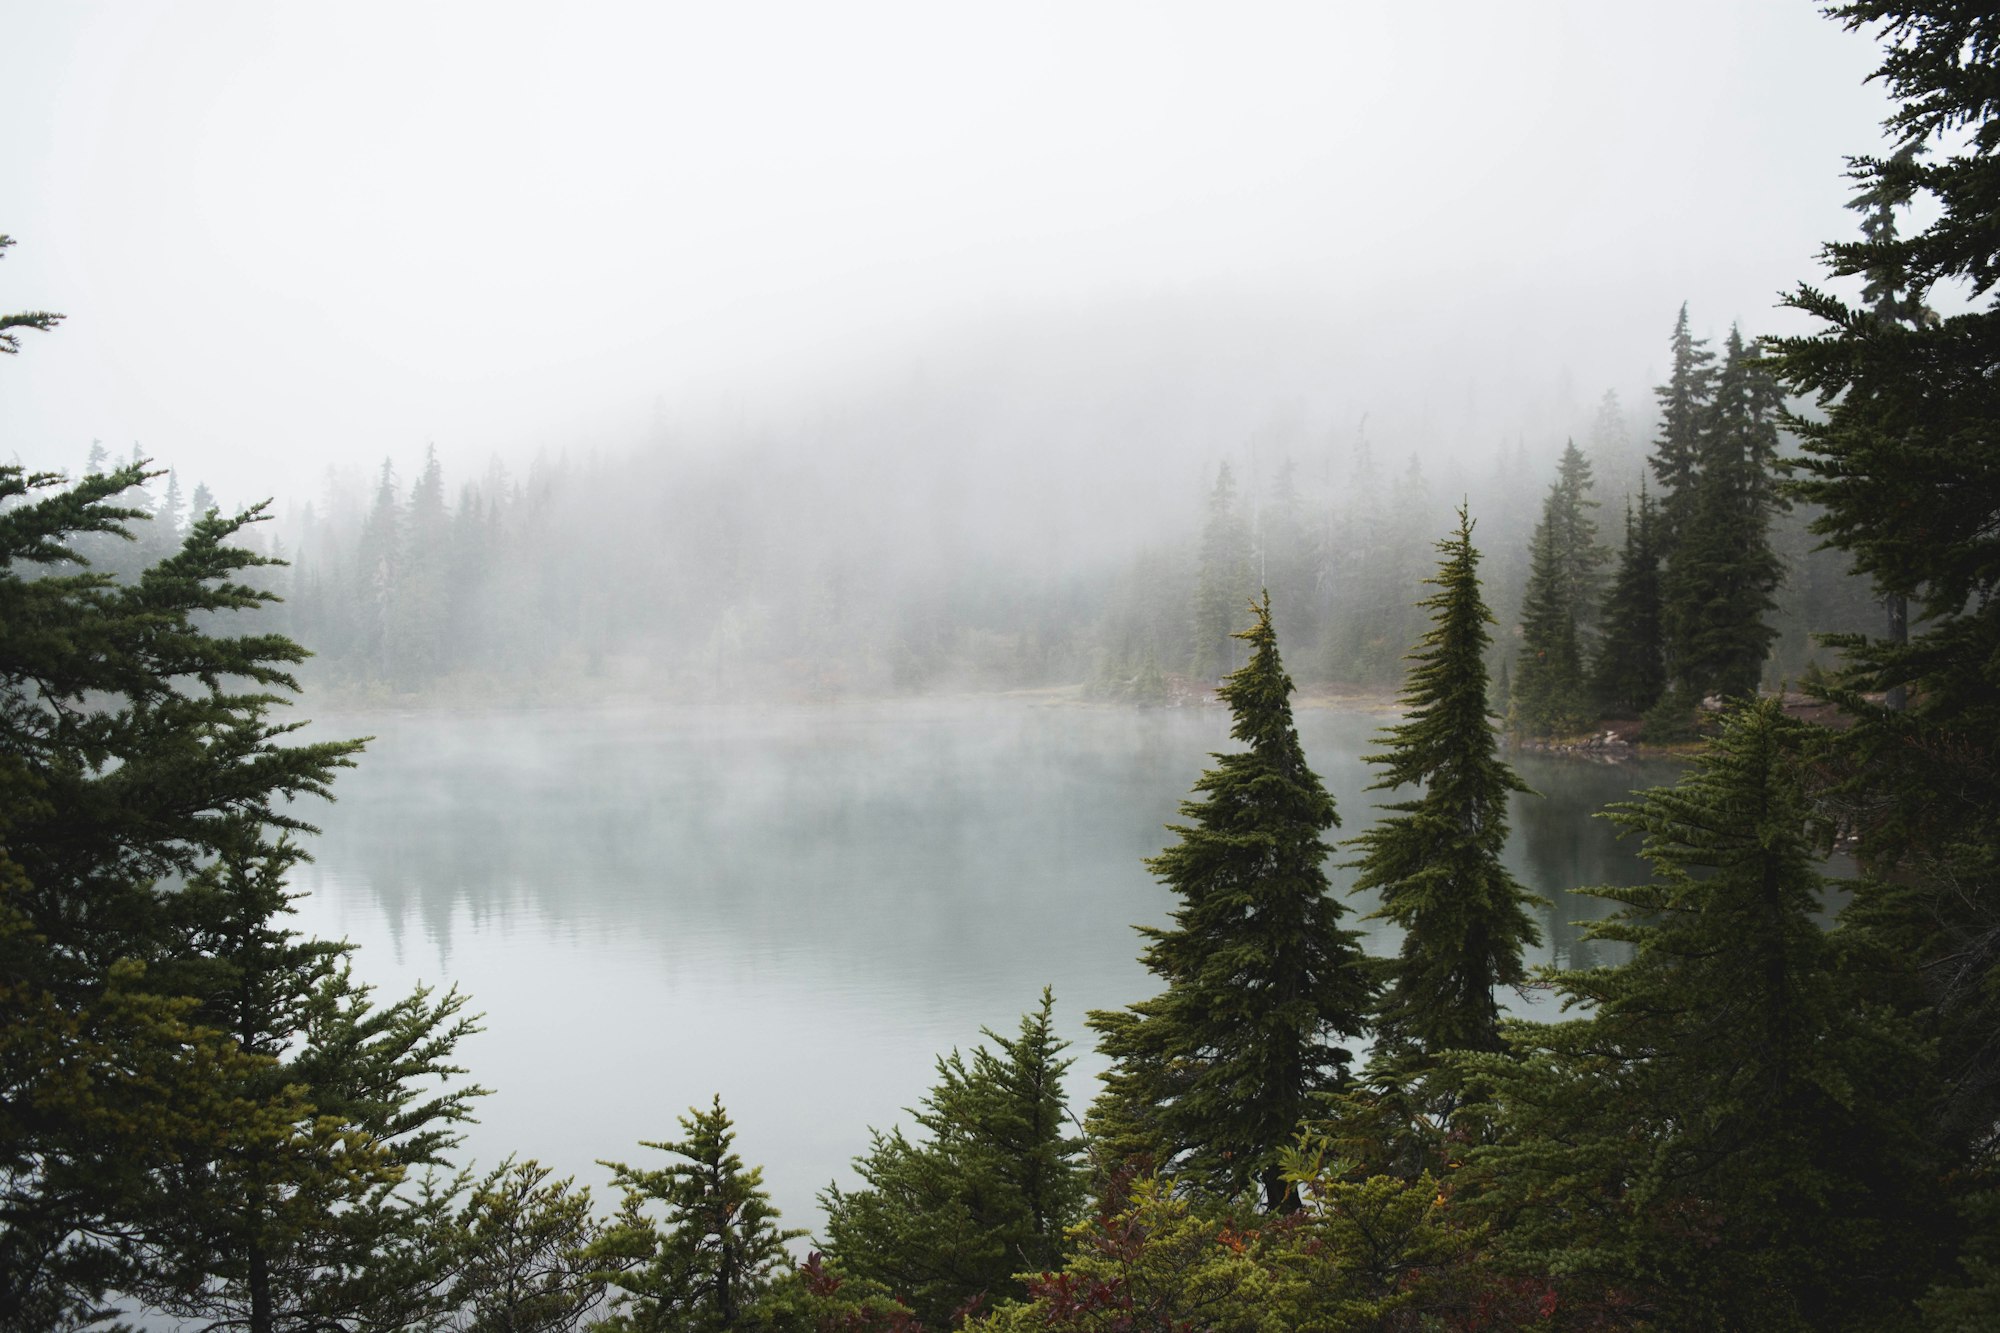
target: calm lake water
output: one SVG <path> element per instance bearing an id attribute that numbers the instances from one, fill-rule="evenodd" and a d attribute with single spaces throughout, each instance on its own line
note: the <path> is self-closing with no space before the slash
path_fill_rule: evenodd
<path id="1" fill-rule="evenodd" d="M 1075 1042 L 1070 1094 L 1078 1112 L 1094 1093 L 1097 1069 L 1082 1015 L 1154 994 L 1156 981 L 1137 964 L 1133 923 L 1163 923 L 1174 901 L 1141 864 L 1170 840 L 1164 828 L 1215 750 L 1231 747 L 1222 708 L 1131 712 L 1034 701 L 975 700 L 813 707 L 321 715 L 313 734 L 375 736 L 359 768 L 340 777 L 337 803 L 307 814 L 325 829 L 298 878 L 301 930 L 359 944 L 358 971 L 389 998 L 417 983 L 459 985 L 486 1022 L 460 1055 L 489 1089 L 467 1147 L 483 1166 L 516 1152 L 601 1187 L 600 1158 L 661 1165 L 638 1141 L 678 1137 L 677 1115 L 719 1092 L 736 1120 L 743 1159 L 764 1165 L 767 1185 L 790 1225 L 818 1226 L 817 1191 L 853 1179 L 849 1161 L 930 1087 L 937 1054 L 977 1043 L 982 1025 L 1007 1033 L 1051 984 L 1060 1026 Z M 1518 768 L 1542 796 L 1516 799 L 1509 864 L 1550 899 L 1539 960 L 1588 961 L 1574 923 L 1606 908 L 1567 890 L 1643 876 L 1633 845 L 1592 813 L 1635 787 L 1672 781 L 1672 767 L 1523 757 Z M 1352 837 L 1373 819 L 1365 754 L 1384 716 L 1301 709 L 1300 734 Z M 1366 922 L 1375 951 L 1394 951 L 1395 932 Z"/>

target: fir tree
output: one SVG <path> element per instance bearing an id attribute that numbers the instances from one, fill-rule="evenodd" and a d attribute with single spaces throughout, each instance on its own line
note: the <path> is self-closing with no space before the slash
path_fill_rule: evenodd
<path id="1" fill-rule="evenodd" d="M 1666 684 L 1661 576 L 1656 509 L 1642 482 L 1636 511 L 1628 500 L 1625 517 L 1625 535 L 1618 566 L 1602 608 L 1602 632 L 1591 672 L 1592 691 L 1600 707 L 1610 712 L 1634 716 L 1646 712 L 1659 700 Z"/>
<path id="2" fill-rule="evenodd" d="M 1060 1263 L 1065 1229 L 1081 1216 L 1085 1182 L 1060 1080 L 1071 1062 L 1061 1055 L 1067 1044 L 1053 1034 L 1051 993 L 1044 991 L 1041 1008 L 1023 1018 L 1015 1039 L 994 1034 L 966 1060 L 956 1052 L 938 1061 L 938 1083 L 912 1115 L 925 1137 L 913 1143 L 900 1129 L 872 1135 L 871 1151 L 854 1163 L 867 1187 L 849 1192 L 830 1186 L 821 1198 L 827 1213 L 827 1252 L 842 1270 L 887 1289 L 932 1327 L 946 1328 L 960 1312 L 1024 1295 L 1016 1274 L 1052 1268 Z"/>
<path id="3" fill-rule="evenodd" d="M 1779 391 L 1765 370 L 1762 354 L 1732 327 L 1710 414 L 1700 440 L 1699 468 L 1682 498 L 1661 595 L 1673 681 L 1686 697 L 1741 697 L 1755 692 L 1776 631 L 1767 622 L 1783 572 L 1770 540 L 1771 519 L 1783 505 L 1775 475 Z"/>
<path id="4" fill-rule="evenodd" d="M 1251 659 L 1220 690 L 1233 715 L 1232 736 L 1248 748 L 1220 755 L 1181 808 L 1187 824 L 1170 826 L 1179 840 L 1148 865 L 1182 899 L 1169 929 L 1143 928 L 1142 962 L 1168 985 L 1164 993 L 1119 1012 L 1094 1011 L 1088 1019 L 1112 1065 L 1092 1117 L 1092 1130 L 1114 1153 L 1146 1153 L 1156 1163 L 1227 1196 L 1260 1186 L 1266 1207 L 1285 1208 L 1291 1197 L 1277 1160 L 1316 1095 L 1343 1082 L 1350 1055 L 1332 1040 L 1360 1034 L 1371 994 L 1355 932 L 1340 928 L 1343 908 L 1327 891 L 1325 831 L 1338 823 L 1334 803 L 1306 761 L 1290 711 L 1291 682 L 1281 663 L 1267 598 L 1240 637 L 1252 646 Z"/>
<path id="5" fill-rule="evenodd" d="M 673 1143 L 642 1143 L 682 1159 L 661 1169 L 640 1169 L 605 1161 L 624 1197 L 622 1207 L 592 1251 L 605 1263 L 610 1282 L 619 1289 L 614 1317 L 601 1326 L 624 1333 L 697 1333 L 754 1326 L 758 1305 L 787 1259 L 786 1243 L 805 1234 L 781 1229 L 762 1185 L 761 1168 L 746 1168 L 734 1149 L 734 1128 L 718 1096 L 709 1110 L 694 1109 L 679 1119 L 686 1137 Z M 648 1214 L 648 1205 L 664 1206 L 664 1218 Z"/>
<path id="6" fill-rule="evenodd" d="M 41 311 L 0 314 L 0 354 L 13 354 L 19 351 L 19 335 L 11 330 L 26 329 L 45 332 L 51 330 L 65 317 L 61 314 Z M 12 237 L 0 233 L 0 259 L 5 259 L 5 250 L 15 243 Z"/>
<path id="7" fill-rule="evenodd" d="M 1891 210 L 1899 200 L 1925 198 L 1934 218 L 1907 237 L 1882 230 L 1823 248 L 1830 275 L 1868 281 L 1867 308 L 1802 283 L 1788 303 L 1823 321 L 1821 333 L 1775 344 L 1789 390 L 1818 397 L 1823 417 L 1789 422 L 1804 444 L 1798 495 L 1823 508 L 1813 530 L 1846 552 L 1885 597 L 1905 597 L 1915 610 L 1907 638 L 1842 638 L 1847 667 L 1829 690 L 1855 720 L 1840 736 L 1845 810 L 1869 876 L 1845 916 L 1921 964 L 1922 991 L 1907 1000 L 1939 1042 L 1946 1092 L 1931 1109 L 1931 1130 L 1967 1189 L 1979 1228 L 1956 1292 L 1940 1293 L 1934 1310 L 1970 1329 L 2000 1313 L 2000 1197 L 1993 1127 L 2000 1115 L 2000 861 L 2000 551 L 2000 456 L 1993 429 L 2000 416 L 2000 243 L 1994 235 L 1994 182 L 2000 167 L 2000 102 L 1993 79 L 2000 62 L 2000 28 L 1986 7 L 1859 1 L 1828 11 L 1850 28 L 1880 28 L 1886 50 L 1874 76 L 1897 101 L 1888 124 L 1897 152 L 1851 160 L 1851 176 Z M 1966 307 L 1943 318 L 1926 308 L 1940 286 Z M 1906 316 L 1884 320 L 1878 307 L 1898 287 Z M 1895 712 L 1873 696 L 1906 691 L 1908 710 Z"/>
<path id="8" fill-rule="evenodd" d="M 299 939 L 282 924 L 291 900 L 282 880 L 300 854 L 285 835 L 309 831 L 292 800 L 322 794 L 359 743 L 295 744 L 272 714 L 304 650 L 272 633 L 219 634 L 230 613 L 251 612 L 271 600 L 245 577 L 268 561 L 230 542 L 258 513 L 198 516 L 175 554 L 123 583 L 97 572 L 61 572 L 83 536 L 119 537 L 137 514 L 117 501 L 145 479 L 138 467 L 91 475 L 74 486 L 0 466 L 0 616 L 12 631 L 0 645 L 0 1096 L 8 1109 L 0 1154 L 0 1327 L 47 1327 L 85 1318 L 107 1288 L 190 1317 L 228 1318 L 254 1330 L 335 1320 L 417 1324 L 436 1315 L 436 1260 L 450 1223 L 450 1188 L 429 1188 L 411 1172 L 441 1159 L 475 1089 L 452 1089 L 451 1049 L 467 1030 L 456 998 L 416 995 L 378 1009 L 340 966 L 346 947 Z"/>
<path id="9" fill-rule="evenodd" d="M 1924 1050 L 1910 1031 L 1861 999 L 1854 981 L 1883 963 L 1822 929 L 1821 828 L 1804 778 L 1812 764 L 1813 730 L 1765 699 L 1736 710 L 1686 779 L 1614 809 L 1617 822 L 1642 834 L 1655 877 L 1648 885 L 1591 891 L 1624 910 L 1587 928 L 1587 937 L 1630 947 L 1630 963 L 1552 974 L 1567 1003 L 1589 1011 L 1568 1023 L 1510 1025 L 1510 1055 L 1459 1059 L 1484 1091 L 1490 1145 L 1473 1150 L 1461 1189 L 1504 1225 L 1498 1239 L 1505 1261 L 1573 1283 L 1579 1298 L 1619 1294 L 1630 1317 L 1661 1328 L 1870 1329 L 1897 1326 L 1937 1255 L 1936 1173 L 1916 1140 L 1913 1091 L 1928 1082 Z"/>
<path id="10" fill-rule="evenodd" d="M 1409 1049 L 1427 1058 L 1445 1050 L 1490 1050 L 1499 1048 L 1497 987 L 1523 981 L 1523 949 L 1541 938 L 1527 908 L 1538 901 L 1501 865 L 1509 795 L 1529 790 L 1498 756 L 1498 743 L 1487 707 L 1488 677 L 1483 659 L 1493 618 L 1480 597 L 1471 519 L 1461 506 L 1457 531 L 1436 544 L 1443 558 L 1431 583 L 1438 591 L 1418 604 L 1432 613 L 1433 625 L 1411 654 L 1412 668 L 1403 692 L 1404 720 L 1383 735 L 1389 749 L 1368 759 L 1384 769 L 1374 790 L 1418 789 L 1416 796 L 1387 806 L 1388 816 L 1348 845 L 1361 852 L 1353 892 L 1380 894 L 1376 917 L 1394 922 L 1405 934 L 1399 957 L 1391 962 L 1377 1020 L 1377 1049 L 1391 1056 Z"/>
<path id="11" fill-rule="evenodd" d="M 1588 497 L 1592 482 L 1589 463 L 1570 441 L 1561 460 L 1557 482 L 1552 485 L 1532 540 L 1529 578 L 1523 599 L 1521 669 L 1512 689 L 1512 714 L 1515 731 L 1542 736 L 1577 731 L 1590 721 L 1585 678 L 1586 637 L 1594 621 L 1604 550 L 1596 540 L 1596 525 L 1587 512 L 1597 504 Z"/>
<path id="12" fill-rule="evenodd" d="M 1706 342 L 1691 335 L 1687 305 L 1683 303 L 1670 339 L 1672 362 L 1669 382 L 1655 389 L 1661 412 L 1661 425 L 1650 464 L 1663 492 L 1660 504 L 1661 541 L 1667 558 L 1671 558 L 1691 517 L 1694 501 L 1694 480 L 1700 469 L 1702 436 L 1714 393 L 1715 367 Z"/>

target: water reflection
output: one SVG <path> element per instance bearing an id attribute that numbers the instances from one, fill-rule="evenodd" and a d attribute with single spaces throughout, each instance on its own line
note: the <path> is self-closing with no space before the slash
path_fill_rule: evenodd
<path id="1" fill-rule="evenodd" d="M 679 1112 L 720 1090 L 788 1217 L 813 1224 L 812 1196 L 927 1087 L 937 1053 L 976 1041 L 981 1025 L 1005 1029 L 1052 983 L 1064 1032 L 1078 1043 L 1074 1095 L 1087 1099 L 1093 1072 L 1081 1015 L 1151 994 L 1130 926 L 1163 921 L 1173 900 L 1142 868 L 1211 752 L 1230 744 L 1221 710 L 1131 711 L 1003 702 L 933 701 L 830 708 L 357 715 L 322 719 L 318 733 L 376 735 L 360 769 L 344 776 L 303 882 L 307 928 L 362 944 L 362 971 L 393 991 L 418 979 L 459 981 L 489 1021 L 465 1053 L 480 1080 L 494 1088 L 471 1146 L 485 1160 L 516 1150 L 596 1180 L 595 1157 L 631 1157 L 633 1141 L 671 1136 Z M 1566 893 L 1572 885 L 1628 882 L 1644 870 L 1596 809 L 1670 773 L 1542 758 L 1521 767 L 1541 798 L 1516 800 L 1510 864 L 1550 899 L 1542 956 L 1571 966 L 1596 961 L 1574 925 L 1608 905 Z M 1348 836 L 1366 828 L 1378 799 L 1362 760 L 1383 719 L 1352 713 L 1301 711 L 1307 754 L 1336 797 Z M 1372 949 L 1397 947 L 1386 924 L 1366 924 Z"/>

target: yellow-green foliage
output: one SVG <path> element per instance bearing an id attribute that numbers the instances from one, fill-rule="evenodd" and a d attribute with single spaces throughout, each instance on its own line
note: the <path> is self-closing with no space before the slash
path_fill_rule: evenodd
<path id="1" fill-rule="evenodd" d="M 1452 1219 L 1448 1195 L 1429 1173 L 1410 1181 L 1384 1176 L 1344 1180 L 1325 1159 L 1323 1142 L 1287 1152 L 1287 1169 L 1300 1190 L 1301 1208 L 1281 1216 L 1206 1210 L 1156 1177 L 1134 1182 L 1122 1204 L 1071 1230 L 1071 1254 L 1062 1271 L 1030 1278 L 1028 1303 L 1007 1307 L 972 1327 L 990 1333 L 1033 1330 L 1109 1333 L 1166 1328 L 1243 1333 L 1351 1333 L 1421 1320 L 1427 1312 L 1476 1307 L 1467 1261 L 1475 1236 Z"/>

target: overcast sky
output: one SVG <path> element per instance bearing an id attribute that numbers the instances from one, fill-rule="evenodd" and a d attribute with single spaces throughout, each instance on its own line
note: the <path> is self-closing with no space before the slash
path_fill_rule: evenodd
<path id="1" fill-rule="evenodd" d="M 1608 387 L 1642 401 L 1682 299 L 1703 333 L 1778 331 L 1777 291 L 1813 274 L 1817 244 L 1852 231 L 1842 156 L 1875 148 L 1886 102 L 1862 82 L 1878 51 L 1799 0 L 1535 3 L 1059 4 L 59 4 L 6 0 L 0 47 L 0 229 L 18 240 L 0 267 L 0 310 L 54 308 L 69 319 L 0 366 L 0 455 L 74 468 L 94 436 L 122 454 L 134 443 L 238 500 L 310 486 L 329 459 L 409 458 L 431 441 L 451 460 L 553 445 L 637 443 L 654 414 L 773 413 L 900 375 L 992 336 L 1048 341 L 1081 366 L 1140 326 L 1193 360 L 1290 341 L 1307 352 L 1278 360 L 1301 396 L 1346 378 L 1346 405 L 1396 393 L 1380 368 L 1401 363 L 1448 382 L 1562 381 L 1588 402 Z"/>

